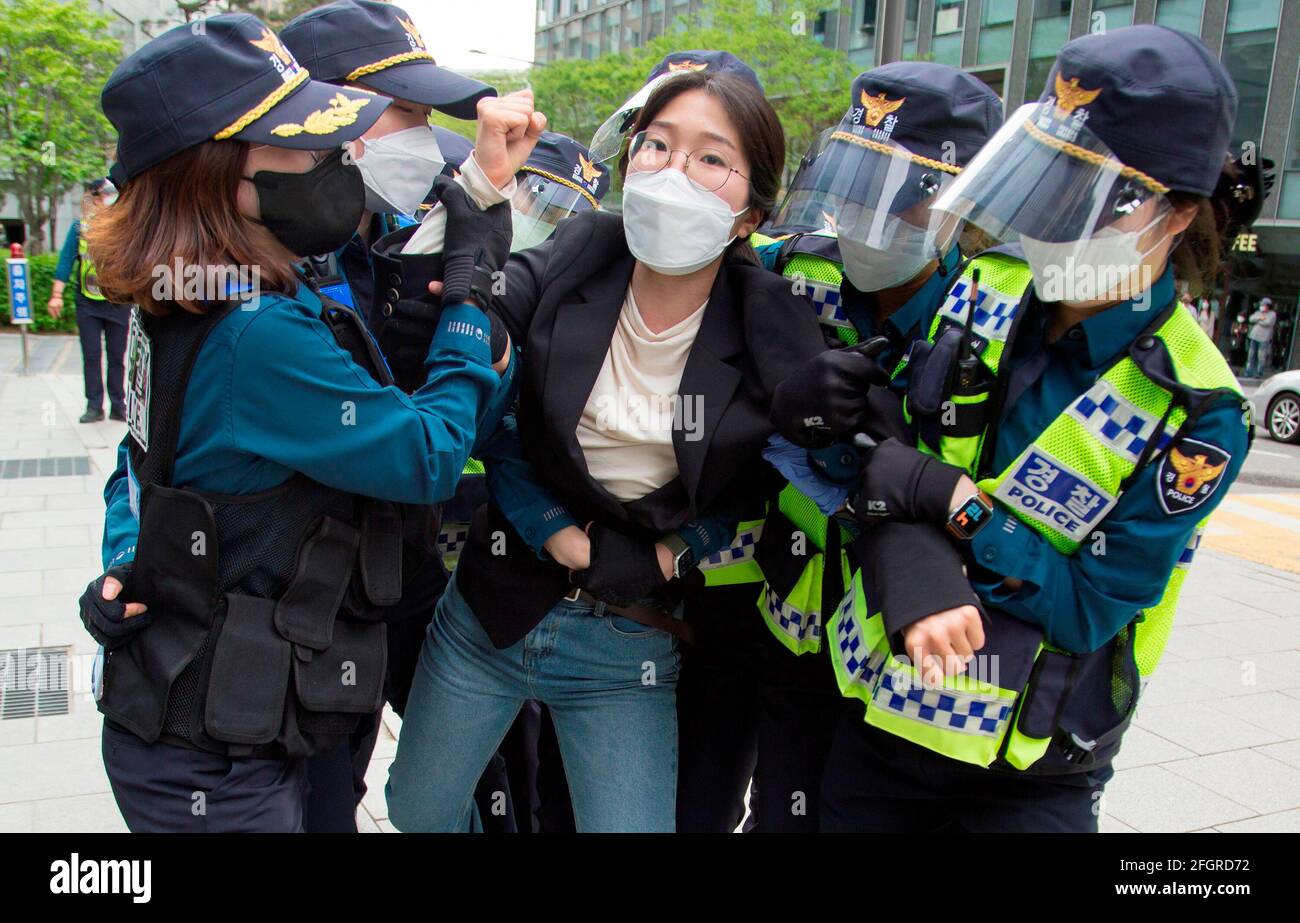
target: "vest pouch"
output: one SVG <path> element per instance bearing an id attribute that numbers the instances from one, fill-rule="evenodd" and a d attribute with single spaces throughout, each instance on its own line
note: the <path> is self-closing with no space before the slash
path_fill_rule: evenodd
<path id="1" fill-rule="evenodd" d="M 371 622 L 342 617 L 335 621 L 332 642 L 326 650 L 294 658 L 294 687 L 300 705 L 309 712 L 357 715 L 377 712 L 382 705 L 387 652 L 386 625 L 381 622 Z"/>
<path id="2" fill-rule="evenodd" d="M 362 584 L 367 598 L 376 608 L 396 605 L 401 600 L 403 575 L 403 526 L 402 515 L 397 505 L 389 502 L 370 500 L 363 507 L 358 563 Z"/>
<path id="3" fill-rule="evenodd" d="M 161 732 L 172 685 L 188 664 L 198 655 L 212 626 L 217 606 L 218 540 L 211 506 L 202 496 L 189 491 L 147 484 L 142 491 L 138 548 L 131 579 L 135 599 L 146 604 L 155 617 L 151 626 L 109 656 L 104 673 L 104 694 L 99 704 L 102 712 L 149 743 L 157 740 Z"/>
<path id="4" fill-rule="evenodd" d="M 269 743 L 274 740 L 283 722 L 292 651 L 290 643 L 278 634 L 275 627 L 276 602 L 272 600 L 236 594 L 227 594 L 225 616 L 212 657 L 204 715 L 205 732 L 214 739 L 230 743 L 253 745 Z"/>
<path id="5" fill-rule="evenodd" d="M 755 560 L 759 565 L 769 587 L 781 598 L 789 596 L 807 567 L 821 552 L 811 537 L 798 528 L 792 521 L 773 504 L 763 525 L 763 530 L 755 549 Z M 793 550 L 800 546 L 805 553 L 800 555 Z"/>
<path id="6" fill-rule="evenodd" d="M 921 341 L 912 346 L 909 362 L 908 406 L 911 412 L 921 416 L 935 416 L 940 412 L 951 391 L 951 385 L 960 351 L 963 332 L 959 326 L 947 325 L 941 330 L 933 343 Z"/>
<path id="7" fill-rule="evenodd" d="M 324 651 L 330 647 L 336 618 L 353 574 L 360 540 L 360 531 L 330 516 L 322 516 L 299 547 L 293 577 L 275 605 L 274 624 L 283 639 L 313 651 Z"/>
<path id="8" fill-rule="evenodd" d="M 1007 763 L 1019 770 L 1025 770 L 1042 758 L 1058 729 L 1062 711 L 1073 687 L 1079 658 L 1044 647 L 1040 652 L 1020 701 L 1016 718 L 1008 735 L 1004 756 Z"/>

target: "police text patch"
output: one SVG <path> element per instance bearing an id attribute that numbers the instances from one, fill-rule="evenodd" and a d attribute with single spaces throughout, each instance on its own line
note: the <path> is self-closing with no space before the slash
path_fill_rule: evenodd
<path id="1" fill-rule="evenodd" d="M 1219 448 L 1203 441 L 1185 438 L 1171 448 L 1161 461 L 1157 475 L 1157 487 L 1161 507 L 1169 514 L 1183 513 L 1201 506 L 1216 490 L 1231 458 L 1230 454 Z"/>
<path id="2" fill-rule="evenodd" d="M 1077 541 L 1083 541 L 1116 502 L 1116 498 L 1035 445 L 1030 447 L 993 494 L 1019 516 L 1037 521 Z"/>

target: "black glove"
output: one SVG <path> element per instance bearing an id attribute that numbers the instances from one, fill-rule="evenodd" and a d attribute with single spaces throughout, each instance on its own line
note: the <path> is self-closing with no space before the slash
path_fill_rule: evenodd
<path id="1" fill-rule="evenodd" d="M 588 569 L 573 573 L 573 585 L 584 589 L 599 599 L 617 605 L 625 605 L 647 597 L 666 582 L 658 558 L 654 543 L 636 539 L 594 522 L 588 529 L 590 544 L 590 563 Z"/>
<path id="2" fill-rule="evenodd" d="M 860 521 L 868 525 L 888 517 L 910 522 L 929 522 L 941 525 L 946 523 L 951 512 L 951 499 L 957 483 L 965 472 L 961 469 L 943 462 L 891 437 L 869 449 L 865 455 L 859 489 L 849 502 L 854 515 Z"/>
<path id="3" fill-rule="evenodd" d="M 126 602 L 131 601 L 131 576 L 132 564 L 115 566 L 90 583 L 80 599 L 80 612 L 83 623 L 91 636 L 108 650 L 112 650 L 124 644 L 137 633 L 150 625 L 153 617 L 150 611 L 128 619 L 125 615 Z M 124 585 L 116 600 L 105 600 L 102 594 L 105 577 L 114 577 Z"/>
<path id="4" fill-rule="evenodd" d="M 447 220 L 443 251 L 443 304 L 460 304 L 471 300 L 483 307 L 488 307 L 492 286 L 493 274 L 502 268 L 509 257 L 512 234 L 511 208 L 508 202 L 499 203 L 481 210 L 463 188 L 451 178 L 440 176 L 434 183 L 433 194 L 446 208 Z"/>
<path id="5" fill-rule="evenodd" d="M 775 389 L 770 418 L 777 431 L 792 443 L 805 448 L 823 448 L 837 441 L 849 441 L 855 433 L 862 431 L 870 415 L 868 393 L 872 385 L 886 387 L 890 377 L 870 356 L 887 344 L 884 338 L 876 338 L 861 345 L 845 349 L 828 350 L 811 359 Z"/>

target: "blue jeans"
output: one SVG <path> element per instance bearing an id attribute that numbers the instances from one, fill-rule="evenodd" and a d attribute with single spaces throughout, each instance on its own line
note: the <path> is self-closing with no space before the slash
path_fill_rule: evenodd
<path id="1" fill-rule="evenodd" d="M 1246 367 L 1243 373 L 1243 377 L 1262 377 L 1267 360 L 1269 343 L 1249 340 L 1248 345 L 1248 357 Z"/>
<path id="2" fill-rule="evenodd" d="M 534 698 L 548 706 L 553 718 L 579 832 L 670 832 L 674 829 L 678 751 L 676 696 L 679 656 L 675 637 L 581 603 L 561 601 L 519 642 L 506 649 L 495 649 L 453 579 L 439 604 L 425 640 L 386 789 L 391 822 L 402 831 L 464 831 L 470 828 L 474 785 L 525 701 Z"/>

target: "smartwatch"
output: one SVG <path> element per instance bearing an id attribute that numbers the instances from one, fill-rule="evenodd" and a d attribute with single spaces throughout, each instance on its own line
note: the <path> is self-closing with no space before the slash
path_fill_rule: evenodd
<path id="1" fill-rule="evenodd" d="M 961 504 L 949 517 L 946 523 L 947 530 L 959 540 L 970 540 L 992 519 L 993 505 L 980 491 L 976 491 Z"/>
<path id="2" fill-rule="evenodd" d="M 667 533 L 659 538 L 659 542 L 668 548 L 673 557 L 673 577 L 680 578 L 694 567 L 696 563 L 696 554 L 690 545 L 676 533 Z"/>

